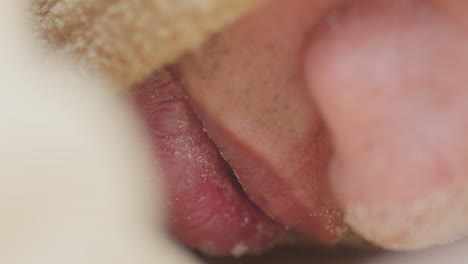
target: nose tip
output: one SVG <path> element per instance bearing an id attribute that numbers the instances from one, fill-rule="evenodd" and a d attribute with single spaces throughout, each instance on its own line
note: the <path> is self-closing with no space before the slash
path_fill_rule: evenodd
<path id="1" fill-rule="evenodd" d="M 468 66 L 466 38 L 432 6 L 427 5 L 420 1 L 383 1 L 361 1 L 337 11 L 332 20 L 322 24 L 314 33 L 309 45 L 305 66 L 308 85 L 331 132 L 334 152 L 330 173 L 332 188 L 345 213 L 345 219 L 358 234 L 383 247 L 394 249 L 413 249 L 449 242 L 466 234 L 468 211 L 467 179 L 468 167 L 466 162 L 468 146 L 462 136 L 466 130 L 468 107 L 468 90 L 463 88 L 468 80 L 464 74 Z"/>

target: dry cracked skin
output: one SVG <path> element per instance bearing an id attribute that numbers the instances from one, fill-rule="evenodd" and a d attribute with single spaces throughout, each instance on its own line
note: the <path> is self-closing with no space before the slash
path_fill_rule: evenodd
<path id="1" fill-rule="evenodd" d="M 182 7 L 168 1 L 142 1 L 125 1 L 36 1 L 37 21 L 42 37 L 49 41 L 54 49 L 73 54 L 92 69 L 103 72 L 119 86 L 133 87 L 131 92 L 150 131 L 155 157 L 160 163 L 169 192 L 168 200 L 170 229 L 184 243 L 205 253 L 216 255 L 241 255 L 248 252 L 259 252 L 279 244 L 304 242 L 304 236 L 327 245 L 347 243 L 353 232 L 382 248 L 404 250 L 421 248 L 449 242 L 464 236 L 468 229 L 467 168 L 465 164 L 468 148 L 463 132 L 467 129 L 468 95 L 462 84 L 466 82 L 467 55 L 466 18 L 458 11 L 466 5 L 462 1 L 372 0 L 347 1 L 271 0 L 234 23 L 235 19 L 257 5 L 257 1 L 180 1 Z M 202 40 L 225 28 L 201 46 Z M 176 63 L 164 69 L 155 70 L 177 59 Z M 180 58 L 189 47 L 195 49 Z"/>

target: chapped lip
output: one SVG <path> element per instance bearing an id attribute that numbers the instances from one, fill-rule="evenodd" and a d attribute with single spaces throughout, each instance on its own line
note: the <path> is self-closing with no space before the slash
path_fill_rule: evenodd
<path id="1" fill-rule="evenodd" d="M 168 190 L 169 226 L 172 233 L 180 240 L 187 245 L 208 254 L 217 255 L 241 255 L 245 253 L 262 251 L 292 238 L 293 234 L 287 231 L 285 227 L 268 216 L 249 199 L 234 175 L 230 166 L 222 157 L 218 148 L 209 137 L 201 122 L 192 109 L 187 97 L 182 89 L 182 85 L 174 72 L 170 68 L 155 73 L 133 89 L 136 103 L 148 128 L 154 149 L 155 159 L 161 167 Z"/>

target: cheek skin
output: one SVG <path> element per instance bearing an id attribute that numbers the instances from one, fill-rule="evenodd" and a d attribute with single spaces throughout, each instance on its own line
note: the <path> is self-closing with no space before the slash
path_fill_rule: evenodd
<path id="1" fill-rule="evenodd" d="M 330 149 L 326 131 L 312 103 L 305 84 L 302 67 L 304 44 L 308 33 L 326 11 L 340 1 L 275 0 L 258 12 L 238 23 L 207 45 L 181 61 L 179 71 L 184 81 L 185 88 L 197 113 L 208 130 L 209 134 L 219 147 L 224 157 L 231 165 L 250 198 L 269 215 L 289 227 L 308 234 L 323 242 L 331 242 L 342 239 L 347 229 L 342 220 L 342 215 L 330 193 L 327 174 Z"/>

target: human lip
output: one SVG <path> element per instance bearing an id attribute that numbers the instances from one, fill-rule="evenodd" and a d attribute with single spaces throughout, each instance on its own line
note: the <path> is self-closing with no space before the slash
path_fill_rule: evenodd
<path id="1" fill-rule="evenodd" d="M 311 159 L 328 152 L 327 145 L 315 145 L 322 136 L 320 130 L 313 135 L 313 142 L 304 142 L 305 138 L 300 137 L 303 146 L 295 142 L 281 153 L 265 152 L 250 140 L 241 140 L 216 120 L 202 119 L 209 125 L 205 128 L 194 112 L 182 88 L 182 84 L 171 70 L 163 70 L 156 73 L 134 88 L 136 102 L 149 129 L 157 161 L 162 170 L 168 190 L 169 224 L 172 233 L 185 244 L 208 254 L 217 255 L 241 255 L 247 252 L 259 252 L 285 242 L 291 242 L 297 238 L 297 232 L 304 233 L 323 243 L 332 243 L 338 240 L 342 234 L 340 228 L 345 228 L 341 215 L 332 200 L 328 200 L 328 190 L 326 186 L 324 171 L 317 170 L 316 165 Z M 269 155 L 290 156 L 279 164 L 271 163 L 276 157 Z M 311 187 L 309 191 L 299 192 L 293 191 L 301 183 L 306 188 Z M 305 152 L 311 149 L 316 149 L 312 156 Z M 253 142 L 260 140 L 252 135 Z M 222 144 L 216 146 L 212 139 Z M 306 177 L 315 177 L 312 181 Z"/>
<path id="2" fill-rule="evenodd" d="M 205 253 L 215 255 L 241 255 L 248 251 L 253 252 L 263 250 L 279 243 L 287 237 L 286 229 L 269 217 L 253 204 L 245 194 L 233 175 L 228 165 L 221 156 L 217 147 L 209 138 L 199 120 L 192 110 L 186 97 L 181 88 L 181 84 L 169 70 L 163 70 L 154 74 L 134 89 L 137 104 L 149 129 L 157 161 L 161 168 L 167 188 L 168 195 L 167 200 L 169 211 L 169 227 L 174 235 L 184 243 Z"/>
<path id="3" fill-rule="evenodd" d="M 331 151 L 328 133 L 315 108 L 301 75 L 300 48 L 306 29 L 295 24 L 310 24 L 307 29 L 317 23 L 302 21 L 309 17 L 304 15 L 296 20 L 288 20 L 289 38 L 263 30 L 262 23 L 253 23 L 259 27 L 254 32 L 262 32 L 260 39 L 269 40 L 272 45 L 265 47 L 242 41 L 248 39 L 242 32 L 239 38 L 229 38 L 235 31 L 228 34 L 224 44 L 203 52 L 199 59 L 188 57 L 179 62 L 175 71 L 159 71 L 136 88 L 138 104 L 151 131 L 156 153 L 169 187 L 172 231 L 185 243 L 206 253 L 218 255 L 238 254 L 259 251 L 292 239 L 289 229 L 308 236 L 325 244 L 333 244 L 350 234 L 347 225 L 330 189 L 328 178 L 328 167 Z M 275 8 L 274 17 L 288 17 L 287 13 L 296 14 L 305 2 L 299 1 L 290 6 Z M 213 54 L 218 48 L 225 46 L 236 46 L 236 52 L 245 51 L 241 56 Z M 256 54 L 250 70 L 239 64 Z M 221 63 L 232 66 L 224 71 L 219 65 L 218 58 L 222 58 Z M 276 45 L 280 47 L 272 57 Z M 236 26 L 242 31 L 243 23 Z M 241 70 L 237 72 L 229 71 L 236 68 Z"/>

